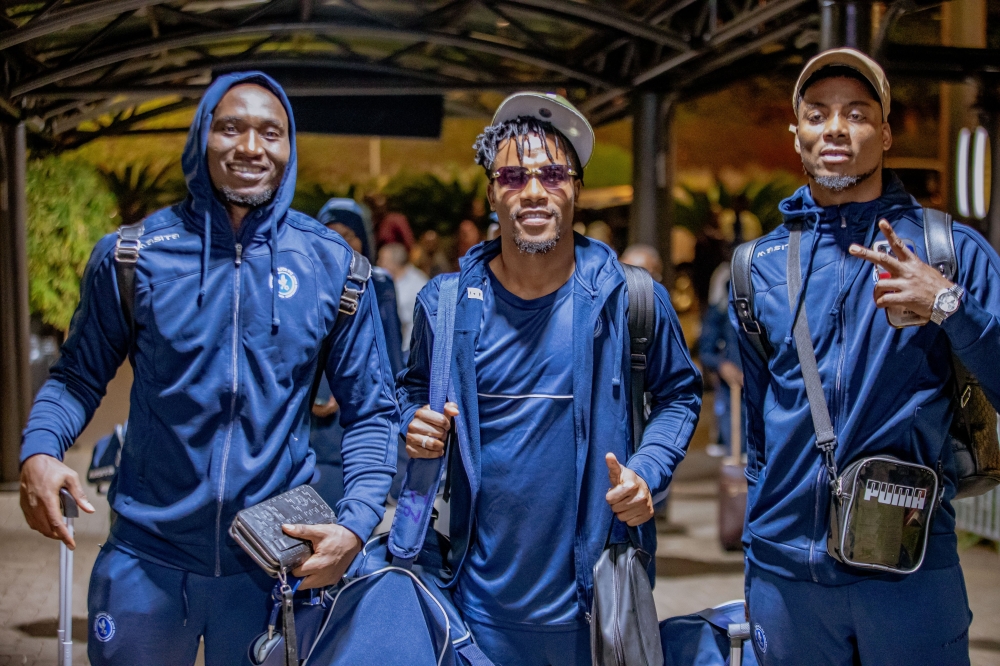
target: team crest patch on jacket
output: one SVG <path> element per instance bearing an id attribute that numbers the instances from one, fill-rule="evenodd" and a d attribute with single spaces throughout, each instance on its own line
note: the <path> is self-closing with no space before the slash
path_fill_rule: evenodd
<path id="1" fill-rule="evenodd" d="M 767 641 L 765 633 L 759 622 L 754 627 L 753 638 L 758 648 L 762 654 L 766 654 L 767 650 Z"/>
<path id="2" fill-rule="evenodd" d="M 279 298 L 287 299 L 292 297 L 297 291 L 299 283 L 296 275 L 289 269 L 285 267 L 280 267 L 277 269 L 278 275 L 278 294 Z M 273 277 L 269 283 L 273 290 Z"/>
<path id="3" fill-rule="evenodd" d="M 105 643 L 111 640 L 114 636 L 116 632 L 116 625 L 114 620 L 111 615 L 105 612 L 100 612 L 95 616 L 93 628 L 94 634 L 98 641 Z"/>

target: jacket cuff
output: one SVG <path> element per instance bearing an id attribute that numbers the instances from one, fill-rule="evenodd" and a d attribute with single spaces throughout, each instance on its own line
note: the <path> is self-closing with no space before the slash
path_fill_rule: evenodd
<path id="1" fill-rule="evenodd" d="M 966 293 L 957 311 L 947 318 L 941 325 L 942 330 L 946 333 L 953 349 L 959 351 L 971 346 L 981 339 L 993 320 L 993 315 L 980 306 L 970 295 Z"/>
<path id="2" fill-rule="evenodd" d="M 22 444 L 19 463 L 23 464 L 29 457 L 40 454 L 48 455 L 62 461 L 63 457 L 63 453 L 57 437 L 54 434 L 42 431 L 37 431 L 31 435 L 30 440 L 26 438 Z"/>
<path id="3" fill-rule="evenodd" d="M 382 520 L 382 516 L 365 503 L 357 500 L 342 500 L 337 507 L 337 523 L 353 532 L 365 544 L 374 530 Z"/>
<path id="4" fill-rule="evenodd" d="M 671 475 L 664 473 L 661 466 L 651 457 L 640 451 L 630 458 L 625 466 L 640 476 L 647 485 L 651 494 L 655 496 L 663 491 L 666 487 L 670 480 Z"/>

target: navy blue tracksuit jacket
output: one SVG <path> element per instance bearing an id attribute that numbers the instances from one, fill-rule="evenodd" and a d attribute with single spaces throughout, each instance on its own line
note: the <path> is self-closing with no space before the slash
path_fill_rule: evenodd
<path id="1" fill-rule="evenodd" d="M 113 257 L 115 235 L 106 236 L 95 247 L 82 283 L 81 299 L 60 359 L 36 399 L 23 440 L 21 460 L 38 453 L 61 458 L 91 418 L 113 376 L 130 351 L 134 370 L 129 424 L 119 472 L 108 496 L 118 516 L 110 536 L 143 556 L 205 576 L 227 575 L 257 567 L 227 535 L 236 512 L 312 479 L 315 456 L 309 446 L 310 392 L 325 340 L 330 350 L 325 370 L 341 410 L 346 496 L 337 506 L 338 522 L 365 540 L 382 518 L 384 501 L 395 468 L 398 416 L 384 338 L 370 281 L 355 316 L 338 315 L 338 307 L 353 253 L 342 237 L 289 207 L 295 190 L 296 156 L 293 113 L 279 85 L 259 72 L 222 76 L 208 89 L 196 112 L 182 160 L 190 196 L 183 202 L 147 217 L 136 274 L 135 315 L 136 339 L 132 349 L 118 298 Z M 251 212 L 234 235 L 225 209 L 213 192 L 205 154 L 212 112 L 228 89 L 241 82 L 259 83 L 279 96 L 290 121 L 291 154 L 280 186 L 270 203 Z"/>
<path id="2" fill-rule="evenodd" d="M 978 378 L 991 402 L 1000 406 L 1000 257 L 976 231 L 958 223 L 953 227 L 958 266 L 957 283 L 967 289 L 960 309 L 943 323 L 895 330 L 874 303 L 874 266 L 847 253 L 851 242 L 870 247 L 881 238 L 877 223 L 885 217 L 900 237 L 912 241 L 921 260 L 926 261 L 922 210 L 891 171 L 885 170 L 883 195 L 875 201 L 823 208 L 814 203 L 807 185 L 780 204 L 785 220 L 804 222 L 801 262 L 805 293 L 803 302 L 837 439 L 836 459 L 839 470 L 861 457 L 886 454 L 942 470 L 945 499 L 935 514 L 923 569 L 941 569 L 958 564 L 954 513 L 950 501 L 954 497 L 956 479 L 949 434 L 952 412 L 950 387 L 952 350 Z M 783 225 L 760 240 L 751 264 L 756 316 L 765 329 L 774 353 L 765 363 L 754 351 L 730 307 L 730 322 L 738 329 L 745 380 L 749 494 L 744 543 L 749 560 L 760 569 L 779 577 L 839 586 L 872 576 L 838 563 L 826 553 L 829 498 L 826 472 L 817 449 L 805 388 L 792 335 L 792 323 L 787 297 L 786 267 L 789 229 Z"/>
<path id="3" fill-rule="evenodd" d="M 665 490 L 678 463 L 683 459 L 697 421 L 701 403 L 701 378 L 690 358 L 666 289 L 655 284 L 656 322 L 647 364 L 646 387 L 651 394 L 651 411 L 640 450 L 629 458 L 632 436 L 629 405 L 630 357 L 626 315 L 628 302 L 623 271 L 612 250 L 602 243 L 574 234 L 578 288 L 573 293 L 573 330 L 566 332 L 567 344 L 572 344 L 574 364 L 573 382 L 576 459 L 575 468 L 539 470 L 539 482 L 554 474 L 572 475 L 578 489 L 575 549 L 577 592 L 580 620 L 591 610 L 592 570 L 608 539 L 613 514 L 605 499 L 609 486 L 604 454 L 611 451 L 644 479 L 654 495 Z M 499 238 L 473 247 L 461 261 L 455 328 L 451 399 L 457 403 L 460 414 L 455 420 L 459 453 L 451 458 L 451 564 L 456 582 L 473 537 L 477 495 L 481 482 L 479 429 L 475 353 L 482 317 L 483 300 L 468 297 L 469 288 L 481 288 L 488 278 L 485 265 L 501 251 Z M 400 376 L 397 389 L 403 432 L 420 407 L 428 403 L 428 388 L 440 276 L 429 283 L 418 295 L 408 366 Z M 656 533 L 652 520 L 638 528 L 643 548 L 655 553 Z"/>

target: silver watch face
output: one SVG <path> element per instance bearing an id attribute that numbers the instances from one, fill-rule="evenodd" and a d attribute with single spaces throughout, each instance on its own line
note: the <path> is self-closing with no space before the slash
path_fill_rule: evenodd
<path id="1" fill-rule="evenodd" d="M 949 290 L 940 294 L 937 298 L 936 307 L 946 313 L 950 314 L 957 310 L 959 303 L 959 297 L 954 291 Z"/>

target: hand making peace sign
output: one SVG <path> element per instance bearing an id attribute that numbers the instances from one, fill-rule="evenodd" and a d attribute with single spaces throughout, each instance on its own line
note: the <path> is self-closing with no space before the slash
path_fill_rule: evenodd
<path id="1" fill-rule="evenodd" d="M 879 228 L 889 243 L 895 257 L 854 244 L 849 247 L 850 254 L 866 260 L 889 272 L 891 277 L 880 279 L 875 287 L 874 296 L 877 308 L 897 307 L 911 311 L 922 318 L 921 325 L 928 323 L 938 293 L 953 286 L 938 270 L 920 260 L 896 234 L 887 220 L 883 219 L 879 221 Z"/>

